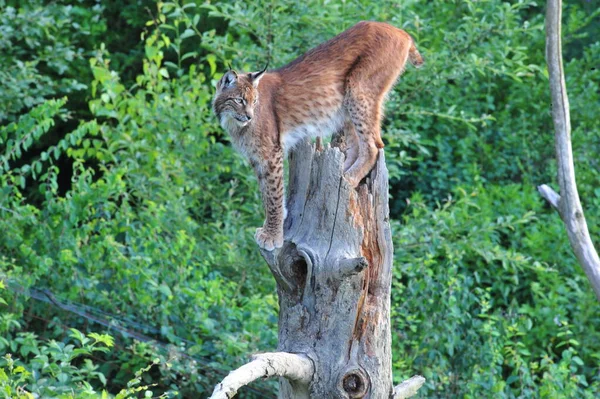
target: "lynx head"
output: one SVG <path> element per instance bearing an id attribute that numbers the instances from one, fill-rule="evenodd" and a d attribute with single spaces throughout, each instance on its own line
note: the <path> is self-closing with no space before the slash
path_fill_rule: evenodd
<path id="1" fill-rule="evenodd" d="M 247 73 L 238 73 L 233 70 L 228 71 L 217 83 L 215 96 L 213 100 L 213 109 L 223 128 L 229 132 L 233 129 L 238 129 L 251 123 L 254 116 L 254 111 L 258 101 L 258 85 L 266 70 L 266 66 L 262 71 Z"/>

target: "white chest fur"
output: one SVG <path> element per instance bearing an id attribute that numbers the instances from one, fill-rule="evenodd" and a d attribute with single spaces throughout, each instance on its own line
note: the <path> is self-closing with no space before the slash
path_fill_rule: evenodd
<path id="1" fill-rule="evenodd" d="M 345 118 L 343 109 L 339 109 L 326 118 L 312 120 L 297 126 L 283 134 L 283 143 L 286 153 L 290 151 L 297 143 L 306 137 L 313 138 L 319 136 L 328 136 L 340 130 L 343 126 Z"/>

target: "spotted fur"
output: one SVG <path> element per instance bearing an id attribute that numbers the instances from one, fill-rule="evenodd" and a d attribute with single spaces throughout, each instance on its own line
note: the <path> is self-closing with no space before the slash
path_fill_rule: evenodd
<path id="1" fill-rule="evenodd" d="M 229 133 L 236 148 L 246 156 L 254 168 L 258 178 L 266 215 L 266 219 L 262 228 L 257 229 L 255 238 L 260 247 L 270 250 L 283 246 L 283 221 L 285 217 L 283 176 L 283 155 L 304 137 L 331 133 L 344 129 L 348 145 L 345 164 L 345 179 L 355 188 L 375 163 L 378 149 L 383 147 L 380 132 L 383 100 L 405 67 L 407 60 L 419 67 L 423 61 L 411 38 L 407 33 L 388 24 L 376 22 L 361 22 L 277 70 L 246 73 L 228 72 L 218 82 L 213 107 L 222 127 Z"/>

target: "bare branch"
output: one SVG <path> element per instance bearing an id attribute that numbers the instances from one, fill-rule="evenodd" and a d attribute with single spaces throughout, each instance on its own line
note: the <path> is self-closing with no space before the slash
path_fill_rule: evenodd
<path id="1" fill-rule="evenodd" d="M 274 352 L 260 354 L 253 356 L 250 362 L 233 371 L 220 383 L 215 388 L 209 399 L 229 399 L 234 397 L 239 389 L 259 378 L 268 378 L 274 376 L 286 377 L 289 380 L 308 385 L 313 377 L 314 369 L 312 361 L 305 355 L 282 352 Z"/>
<path id="2" fill-rule="evenodd" d="M 543 198 L 547 200 L 550 205 L 558 211 L 560 212 L 559 207 L 560 195 L 555 192 L 552 188 L 545 184 L 543 184 L 537 187 L 538 191 Z"/>
<path id="3" fill-rule="evenodd" d="M 418 375 L 414 376 L 398 385 L 394 388 L 394 392 L 393 399 L 405 399 L 414 396 L 417 392 L 417 391 L 424 383 L 426 381 L 424 377 Z"/>
<path id="4" fill-rule="evenodd" d="M 352 258 L 344 259 L 340 260 L 338 266 L 339 274 L 343 277 L 350 275 L 353 275 L 359 273 L 368 267 L 368 262 L 365 257 L 358 257 L 356 258 Z"/>
<path id="5" fill-rule="evenodd" d="M 562 0 L 548 0 L 547 4 L 546 25 L 546 57 L 548 66 L 552 103 L 552 113 L 555 130 L 555 135 L 559 185 L 561 195 L 558 200 L 554 197 L 559 214 L 564 222 L 573 251 L 591 283 L 597 297 L 600 301 L 600 260 L 591 240 L 577 190 L 571 144 L 570 134 L 571 130 L 569 106 L 562 62 L 561 39 L 561 16 Z"/>

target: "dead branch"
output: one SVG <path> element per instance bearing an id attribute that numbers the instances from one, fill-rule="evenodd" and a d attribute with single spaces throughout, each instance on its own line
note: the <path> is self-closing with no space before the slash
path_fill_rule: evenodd
<path id="1" fill-rule="evenodd" d="M 561 37 L 562 0 L 548 0 L 547 4 L 546 25 L 546 57 L 548 66 L 552 103 L 552 113 L 555 130 L 555 138 L 558 172 L 558 179 L 561 195 L 556 194 L 552 189 L 545 185 L 538 188 L 543 197 L 547 199 L 557 210 L 565 225 L 571 246 L 580 264 L 583 268 L 591 284 L 598 299 L 600 300 L 600 260 L 591 240 L 578 193 L 576 183 L 571 143 L 571 131 L 569 105 L 562 62 Z"/>
<path id="2" fill-rule="evenodd" d="M 394 388 L 394 392 L 393 399 L 404 399 L 409 398 L 415 395 L 420 387 L 426 382 L 425 378 L 417 375 L 418 376 L 414 376 L 398 385 Z"/>
<path id="3" fill-rule="evenodd" d="M 209 399 L 229 399 L 234 397 L 239 389 L 259 378 L 268 378 L 274 376 L 284 377 L 291 381 L 298 382 L 307 386 L 312 378 L 314 371 L 313 363 L 309 358 L 303 355 L 281 352 L 259 354 L 254 356 L 250 362 L 229 373 L 225 379 L 215 387 L 213 393 Z"/>

